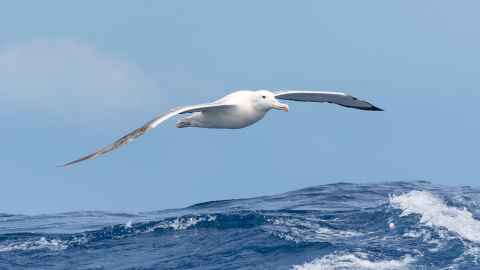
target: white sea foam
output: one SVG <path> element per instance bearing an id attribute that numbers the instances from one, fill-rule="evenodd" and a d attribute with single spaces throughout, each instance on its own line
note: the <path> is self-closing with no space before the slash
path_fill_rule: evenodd
<path id="1" fill-rule="evenodd" d="M 395 223 L 391 222 L 388 224 L 389 229 L 391 230 L 395 230 L 396 228 L 396 227 Z"/>
<path id="2" fill-rule="evenodd" d="M 316 220 L 301 219 L 292 217 L 277 217 L 268 220 L 273 226 L 269 228 L 273 234 L 283 239 L 296 242 L 307 242 L 330 241 L 352 237 L 362 236 L 362 233 L 349 230 L 343 230 L 324 227 Z"/>
<path id="3" fill-rule="evenodd" d="M 447 206 L 443 200 L 426 191 L 413 191 L 400 195 L 390 197 L 390 204 L 394 207 L 402 210 L 401 216 L 406 216 L 412 214 L 417 214 L 421 216 L 420 222 L 425 225 L 433 227 L 444 228 L 449 231 L 457 234 L 463 239 L 471 241 L 480 242 L 480 221 L 473 218 L 473 214 L 466 209 L 460 209 L 455 207 Z"/>
<path id="4" fill-rule="evenodd" d="M 130 228 L 132 228 L 133 224 L 132 220 L 128 220 L 124 226 L 129 229 Z"/>
<path id="5" fill-rule="evenodd" d="M 148 229 L 147 232 L 151 232 L 157 229 L 164 229 L 183 230 L 187 229 L 199 223 L 200 222 L 212 222 L 216 220 L 216 216 L 208 215 L 209 216 L 201 217 L 185 217 L 177 218 L 172 220 L 164 221 Z"/>
<path id="6" fill-rule="evenodd" d="M 367 254 L 359 252 L 351 254 L 331 254 L 301 265 L 296 265 L 291 268 L 294 270 L 348 270 L 352 269 L 359 270 L 394 270 L 409 269 L 411 265 L 415 260 L 410 256 L 406 256 L 398 260 L 385 260 L 373 261 L 368 258 Z"/>
<path id="7" fill-rule="evenodd" d="M 4 245 L 0 245 L 0 252 L 18 251 L 37 250 L 43 249 L 47 249 L 55 251 L 60 251 L 66 249 L 68 246 L 68 244 L 61 240 L 55 239 L 47 239 L 44 237 L 39 238 L 41 239 L 31 241 L 17 242 L 11 243 Z"/>

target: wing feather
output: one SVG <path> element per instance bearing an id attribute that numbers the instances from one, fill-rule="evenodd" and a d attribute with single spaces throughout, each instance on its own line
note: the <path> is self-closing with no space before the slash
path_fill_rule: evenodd
<path id="1" fill-rule="evenodd" d="M 340 92 L 309 91 L 293 91 L 280 91 L 275 93 L 275 97 L 279 99 L 298 101 L 307 102 L 322 102 L 333 103 L 341 106 L 363 110 L 376 111 L 383 111 L 382 109 L 377 107 L 366 101 L 361 100 L 348 94 Z"/>
<path id="2" fill-rule="evenodd" d="M 85 160 L 94 159 L 100 156 L 116 149 L 120 147 L 129 143 L 157 126 L 172 117 L 179 114 L 190 113 L 204 111 L 208 111 L 223 108 L 231 108 L 236 105 L 222 104 L 210 103 L 208 104 L 203 104 L 190 106 L 180 107 L 175 108 L 165 113 L 159 115 L 154 118 L 141 127 L 138 128 L 117 140 L 113 143 L 96 151 L 95 152 L 75 160 L 62 165 L 60 167 L 68 166 Z"/>

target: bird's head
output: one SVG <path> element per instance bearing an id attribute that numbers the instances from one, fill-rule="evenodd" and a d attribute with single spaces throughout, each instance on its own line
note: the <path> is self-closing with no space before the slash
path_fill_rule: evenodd
<path id="1" fill-rule="evenodd" d="M 253 97 L 255 106 L 260 109 L 267 111 L 271 109 L 283 110 L 284 111 L 288 112 L 289 108 L 290 107 L 286 104 L 280 103 L 275 97 L 274 93 L 271 92 L 267 90 L 259 90 L 254 92 L 254 96 Z"/>

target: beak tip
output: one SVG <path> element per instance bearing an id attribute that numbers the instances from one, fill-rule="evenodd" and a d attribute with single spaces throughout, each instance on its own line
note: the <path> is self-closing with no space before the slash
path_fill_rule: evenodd
<path id="1" fill-rule="evenodd" d="M 289 111 L 289 107 L 288 104 L 285 104 L 277 102 L 272 105 L 272 108 L 279 110 L 283 110 L 283 111 L 287 112 Z"/>

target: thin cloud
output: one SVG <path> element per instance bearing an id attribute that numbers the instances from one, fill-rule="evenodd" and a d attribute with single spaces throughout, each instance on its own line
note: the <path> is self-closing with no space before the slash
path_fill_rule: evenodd
<path id="1" fill-rule="evenodd" d="M 88 114 L 103 111 L 124 111 L 134 110 L 152 98 L 148 95 L 158 92 L 158 87 L 155 81 L 149 79 L 140 68 L 135 65 L 103 53 L 90 44 L 75 40 L 58 40 L 42 39 L 5 46 L 0 49 L 0 104 L 16 110 L 37 110 L 53 113 L 84 113 Z"/>

